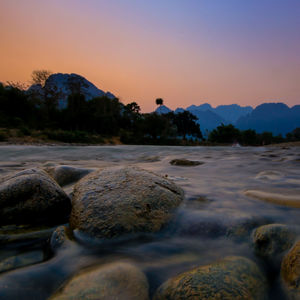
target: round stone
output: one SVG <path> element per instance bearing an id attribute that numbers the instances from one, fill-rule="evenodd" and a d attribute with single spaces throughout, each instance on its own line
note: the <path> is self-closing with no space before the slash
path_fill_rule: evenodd
<path id="1" fill-rule="evenodd" d="M 110 238 L 132 233 L 157 232 L 170 220 L 174 211 L 183 199 L 183 193 L 182 189 L 169 180 L 153 173 L 136 167 L 114 167 L 92 173 L 81 180 L 75 185 L 72 203 L 72 209 L 70 223 L 72 229 L 77 229 L 92 236 L 100 238 Z"/>

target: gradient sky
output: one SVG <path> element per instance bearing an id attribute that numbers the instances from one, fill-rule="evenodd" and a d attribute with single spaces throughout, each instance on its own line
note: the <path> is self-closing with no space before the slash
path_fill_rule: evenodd
<path id="1" fill-rule="evenodd" d="M 39 69 L 48 69 L 54 72 L 76 73 L 85 77 L 101 89 L 112 92 L 125 103 L 137 101 L 145 112 L 155 109 L 155 98 L 162 97 L 166 105 L 172 109 L 207 102 L 213 105 L 236 103 L 255 106 L 263 102 L 284 102 L 290 106 L 300 103 L 300 0 L 128 0 L 0 0 L 0 31 L 1 35 L 0 54 L 0 81 L 29 81 L 32 70 Z"/>

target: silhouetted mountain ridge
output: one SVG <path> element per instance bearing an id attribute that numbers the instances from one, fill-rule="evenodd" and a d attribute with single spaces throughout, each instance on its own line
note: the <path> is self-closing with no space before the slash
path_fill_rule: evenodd
<path id="1" fill-rule="evenodd" d="M 192 105 L 185 109 L 195 115 L 198 119 L 197 123 L 199 123 L 202 131 L 205 135 L 210 131 L 222 124 L 232 124 L 241 130 L 253 129 L 259 133 L 267 131 L 271 132 L 275 135 L 281 134 L 284 135 L 289 132 L 300 126 L 300 105 L 296 105 L 290 108 L 285 104 L 280 102 L 278 103 L 264 103 L 258 106 L 254 109 L 250 106 L 243 107 L 237 104 L 225 105 L 221 105 L 214 108 L 209 104 L 205 103 L 198 106 Z M 175 111 L 176 114 L 185 110 L 183 108 L 177 108 Z M 172 111 L 165 106 L 166 111 Z"/>

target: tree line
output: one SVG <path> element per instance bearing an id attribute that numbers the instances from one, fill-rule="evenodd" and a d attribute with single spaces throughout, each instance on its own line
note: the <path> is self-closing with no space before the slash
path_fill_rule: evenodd
<path id="1" fill-rule="evenodd" d="M 58 109 L 58 98 L 55 93 L 46 95 L 41 98 L 28 93 L 18 86 L 14 85 L 6 86 L 0 84 L 0 139 L 5 140 L 5 128 L 18 130 L 19 135 L 31 135 L 38 134 L 52 140 L 67 142 L 100 143 L 103 137 L 118 136 L 124 144 L 197 145 L 202 143 L 223 144 L 229 144 L 237 142 L 243 145 L 262 145 L 287 141 L 295 141 L 300 140 L 300 128 L 295 129 L 284 138 L 280 136 L 274 136 L 269 132 L 258 134 L 253 130 L 240 131 L 232 125 L 221 125 L 209 133 L 207 140 L 205 142 L 196 117 L 188 111 L 177 113 L 171 112 L 166 114 L 148 113 L 141 113 L 139 105 L 135 102 L 124 105 L 117 98 L 113 99 L 101 97 L 86 101 L 85 97 L 75 90 L 68 98 L 67 107 L 63 109 Z M 45 82 L 47 74 L 33 73 L 36 82 Z M 162 105 L 164 100 L 158 97 L 155 104 Z"/>
<path id="2" fill-rule="evenodd" d="M 161 115 L 154 113 L 141 114 L 140 107 L 136 102 L 132 102 L 126 105 L 122 104 L 117 98 L 113 99 L 106 97 L 99 97 L 86 101 L 85 96 L 79 93 L 74 92 L 68 98 L 67 107 L 63 109 L 59 109 L 57 95 L 48 94 L 43 97 L 37 97 L 33 94 L 29 94 L 17 86 L 5 86 L 0 83 L 0 128 L 16 128 L 25 134 L 30 135 L 33 130 L 40 131 L 50 139 L 59 140 L 67 142 L 86 142 L 85 136 L 90 135 L 107 137 L 114 136 L 119 136 L 122 142 L 132 144 L 136 143 L 141 144 L 180 144 L 182 140 L 200 140 L 203 138 L 199 125 L 195 122 L 196 118 L 188 112 L 177 114 L 171 113 L 167 115 Z"/>

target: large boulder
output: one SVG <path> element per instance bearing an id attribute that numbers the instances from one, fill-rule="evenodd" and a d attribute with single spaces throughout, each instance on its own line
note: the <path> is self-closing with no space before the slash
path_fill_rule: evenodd
<path id="1" fill-rule="evenodd" d="M 88 169 L 80 168 L 64 165 L 58 165 L 60 166 L 50 167 L 46 168 L 45 170 L 60 186 L 64 186 L 78 181 L 85 176 L 93 171 L 94 170 Z"/>
<path id="2" fill-rule="evenodd" d="M 113 263 L 111 264 L 105 265 L 96 269 L 79 275 L 70 280 L 60 292 L 49 299 L 54 300 L 89 299 L 105 300 L 107 299 L 126 300 L 130 299 L 133 300 L 149 300 L 148 292 L 149 288 L 147 280 L 144 274 L 136 267 L 128 263 Z"/>
<path id="3" fill-rule="evenodd" d="M 72 229 L 78 229 L 82 232 L 100 238 L 111 238 L 131 233 L 150 232 L 154 232 L 159 231 L 164 224 L 169 221 L 175 208 L 178 206 L 183 199 L 183 191 L 171 181 L 158 175 L 136 167 L 113 167 L 92 173 L 81 180 L 75 185 L 72 205 L 72 209 L 70 223 Z"/>
<path id="4" fill-rule="evenodd" d="M 71 209 L 70 199 L 55 181 L 51 178 L 44 171 L 36 169 L 29 169 L 20 172 L 14 175 L 8 176 L 0 180 L 0 224 L 29 224 L 58 223 L 66 219 Z"/>
<path id="5" fill-rule="evenodd" d="M 256 255 L 260 256 L 272 265 L 276 266 L 276 265 L 280 264 L 281 259 L 284 252 L 291 248 L 294 242 L 297 235 L 295 229 L 287 225 L 279 224 L 270 224 L 268 225 L 261 226 L 254 230 L 252 234 L 252 241 Z"/>
<path id="6" fill-rule="evenodd" d="M 256 264 L 247 258 L 239 257 L 227 257 L 227 258 L 209 265 L 198 267 L 168 280 L 159 287 L 154 297 L 155 300 L 170 299 L 174 300 L 179 299 L 200 299 L 204 300 L 223 299 L 236 299 L 261 300 L 268 299 L 267 283 L 265 278 L 260 271 Z"/>
<path id="7" fill-rule="evenodd" d="M 300 299 L 300 243 L 300 239 L 290 250 L 284 257 L 281 264 L 281 276 L 283 284 L 284 287 L 287 292 L 289 299 L 298 300 Z"/>

